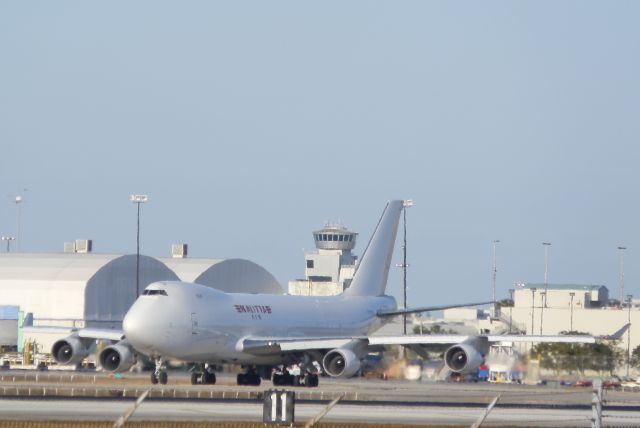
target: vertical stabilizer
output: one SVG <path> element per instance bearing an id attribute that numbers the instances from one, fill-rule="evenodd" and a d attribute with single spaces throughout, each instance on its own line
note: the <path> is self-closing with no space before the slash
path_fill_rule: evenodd
<path id="1" fill-rule="evenodd" d="M 393 250 L 395 242 L 400 215 L 403 208 L 403 200 L 393 200 L 388 203 L 367 246 L 356 271 L 350 287 L 342 294 L 356 296 L 376 296 L 384 294 L 387 282 Z"/>

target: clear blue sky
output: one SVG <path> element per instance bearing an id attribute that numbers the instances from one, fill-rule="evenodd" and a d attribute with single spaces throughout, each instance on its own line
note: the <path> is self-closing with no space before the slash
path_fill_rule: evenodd
<path id="1" fill-rule="evenodd" d="M 410 303 L 414 305 L 480 300 L 491 296 L 491 241 L 499 238 L 497 293 L 503 298 L 516 281 L 542 282 L 544 269 L 542 241 L 550 241 L 549 282 L 605 284 L 618 296 L 618 245 L 626 245 L 625 267 L 627 290 L 640 297 L 639 193 L 640 172 L 640 3 L 634 1 L 374 2 L 229 2 L 191 1 L 39 2 L 0 2 L 0 234 L 16 233 L 15 195 L 23 193 L 22 250 L 42 252 L 61 251 L 63 241 L 92 237 L 96 252 L 135 252 L 135 206 L 127 200 L 130 193 L 147 193 L 151 201 L 142 207 L 142 252 L 151 255 L 168 255 L 171 242 L 188 242 L 192 256 L 248 258 L 266 267 L 283 284 L 304 274 L 303 249 L 313 248 L 311 232 L 329 220 L 339 220 L 362 235 L 357 249 L 361 251 L 387 199 L 411 198 L 417 201 L 409 216 Z M 401 271 L 393 268 L 389 291 L 400 296 Z M 394 262 L 401 262 L 400 244 Z"/>

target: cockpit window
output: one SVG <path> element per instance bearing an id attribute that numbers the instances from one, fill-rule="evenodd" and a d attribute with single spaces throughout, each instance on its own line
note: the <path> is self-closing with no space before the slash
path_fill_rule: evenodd
<path id="1" fill-rule="evenodd" d="M 145 295 L 162 295 L 167 296 L 167 294 L 165 290 L 160 289 L 156 290 L 152 289 L 145 289 L 142 294 Z"/>

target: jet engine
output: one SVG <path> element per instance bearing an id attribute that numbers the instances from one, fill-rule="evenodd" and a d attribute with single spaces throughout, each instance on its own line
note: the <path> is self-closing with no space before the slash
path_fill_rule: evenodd
<path id="1" fill-rule="evenodd" d="M 478 349 L 471 344 L 467 343 L 461 343 L 450 347 L 446 352 L 444 357 L 446 365 L 451 371 L 464 374 L 469 373 L 478 368 L 484 361 L 484 357 L 478 350 Z"/>
<path id="2" fill-rule="evenodd" d="M 91 353 L 91 345 L 93 342 L 84 341 L 76 336 L 70 336 L 68 337 L 57 341 L 52 345 L 51 355 L 57 363 L 62 364 L 74 365 L 79 363 Z"/>
<path id="3" fill-rule="evenodd" d="M 123 372 L 129 369 L 136 361 L 135 353 L 129 344 L 125 341 L 122 341 L 107 347 L 100 353 L 99 358 L 100 364 L 104 370 L 115 372 Z"/>
<path id="4" fill-rule="evenodd" d="M 337 348 L 327 353 L 322 360 L 322 364 L 325 372 L 333 377 L 343 377 L 347 378 L 352 376 L 361 368 L 361 360 L 351 349 L 345 348 Z"/>

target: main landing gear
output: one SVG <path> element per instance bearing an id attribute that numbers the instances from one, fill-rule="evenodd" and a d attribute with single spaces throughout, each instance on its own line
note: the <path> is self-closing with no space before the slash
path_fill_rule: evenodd
<path id="1" fill-rule="evenodd" d="M 151 374 L 151 383 L 155 385 L 159 383 L 163 385 L 166 385 L 168 381 L 168 375 L 166 369 L 165 364 L 161 357 L 155 360 L 155 370 Z"/>
<path id="2" fill-rule="evenodd" d="M 281 373 L 277 373 L 277 372 L 273 374 L 272 381 L 275 386 L 294 386 L 317 387 L 319 384 L 319 379 L 317 374 L 307 372 L 302 375 L 292 375 L 289 371 L 285 369 Z"/>
<path id="3" fill-rule="evenodd" d="M 199 384 L 203 384 L 212 385 L 216 383 L 216 376 L 213 370 L 213 367 L 208 364 L 206 364 L 191 372 L 191 384 L 194 385 Z"/>
<path id="4" fill-rule="evenodd" d="M 252 367 L 247 369 L 246 373 L 241 373 L 237 375 L 237 384 L 242 385 L 259 386 L 261 383 L 261 377 L 259 373 L 255 370 L 256 369 Z"/>

